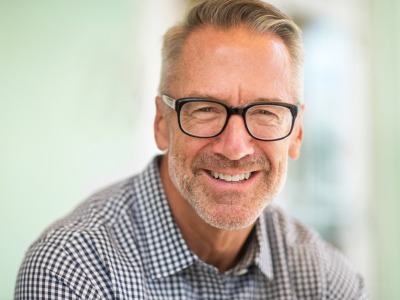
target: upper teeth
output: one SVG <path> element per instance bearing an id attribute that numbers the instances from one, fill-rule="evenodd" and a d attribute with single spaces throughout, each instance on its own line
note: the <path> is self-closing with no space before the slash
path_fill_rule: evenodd
<path id="1" fill-rule="evenodd" d="M 215 171 L 211 171 L 211 174 L 214 178 L 219 179 L 230 182 L 232 181 L 236 182 L 239 181 L 246 180 L 250 177 L 251 173 L 246 173 L 234 175 L 225 174 L 216 172 Z"/>

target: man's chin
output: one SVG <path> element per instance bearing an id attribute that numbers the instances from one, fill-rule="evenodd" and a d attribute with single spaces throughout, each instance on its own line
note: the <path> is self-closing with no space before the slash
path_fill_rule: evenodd
<path id="1" fill-rule="evenodd" d="M 194 207 L 197 213 L 205 222 L 211 226 L 219 229 L 228 230 L 240 230 L 252 226 L 259 216 L 261 212 L 252 211 L 245 207 L 241 205 L 225 204 L 217 203 L 219 204 L 214 204 L 212 208 L 208 206 L 205 210 L 199 207 Z"/>

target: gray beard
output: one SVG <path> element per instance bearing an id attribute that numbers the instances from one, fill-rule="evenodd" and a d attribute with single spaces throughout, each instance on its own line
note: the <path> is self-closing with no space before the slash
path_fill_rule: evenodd
<path id="1" fill-rule="evenodd" d="M 191 165 L 190 170 L 195 176 L 191 177 L 187 174 L 188 170 L 184 169 L 186 165 L 186 158 L 182 155 L 172 155 L 169 152 L 169 174 L 173 183 L 184 199 L 186 199 L 200 217 L 208 224 L 219 229 L 230 230 L 237 230 L 242 229 L 251 225 L 255 222 L 265 208 L 280 191 L 286 178 L 286 168 L 273 178 L 271 174 L 270 162 L 264 157 L 246 158 L 236 161 L 231 161 L 219 155 L 212 155 L 200 154 L 196 156 Z M 223 195 L 224 199 L 241 200 L 245 197 L 252 201 L 252 205 L 250 210 L 242 210 L 240 218 L 230 218 L 226 220 L 221 218 L 217 218 L 207 212 L 208 205 L 207 204 L 207 199 L 212 199 L 216 196 L 197 183 L 199 177 L 197 170 L 208 169 L 215 169 L 222 170 L 227 168 L 246 171 L 250 169 L 264 170 L 263 175 L 265 184 L 258 189 L 257 195 L 245 195 L 234 192 L 228 192 Z"/>

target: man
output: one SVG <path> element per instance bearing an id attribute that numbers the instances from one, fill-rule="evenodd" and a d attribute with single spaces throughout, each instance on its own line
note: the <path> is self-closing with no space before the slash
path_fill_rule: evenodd
<path id="1" fill-rule="evenodd" d="M 20 271 L 16 288 L 16 299 L 367 299 L 362 280 L 349 266 L 341 254 L 321 240 L 317 234 L 286 215 L 271 203 L 284 185 L 288 158 L 298 159 L 303 138 L 302 118 L 304 109 L 302 102 L 302 47 L 299 28 L 276 8 L 257 0 L 209 0 L 193 8 L 184 22 L 170 29 L 164 37 L 163 62 L 154 128 L 156 143 L 166 154 L 156 158 L 143 173 L 113 186 L 93 196 L 68 217 L 49 228 L 29 250 Z"/>

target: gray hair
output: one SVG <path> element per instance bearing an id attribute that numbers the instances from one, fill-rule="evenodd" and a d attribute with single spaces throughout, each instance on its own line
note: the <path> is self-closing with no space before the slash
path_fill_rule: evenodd
<path id="1" fill-rule="evenodd" d="M 184 21 L 170 28 L 164 35 L 162 53 L 162 62 L 161 75 L 159 89 L 159 94 L 167 93 L 169 84 L 176 78 L 178 63 L 185 41 L 191 33 L 199 28 L 207 26 L 211 26 L 222 29 L 228 29 L 241 26 L 245 26 L 256 33 L 261 35 L 266 34 L 274 34 L 281 38 L 288 50 L 293 73 L 293 84 L 296 100 L 302 103 L 303 97 L 303 68 L 304 52 L 300 28 L 287 16 L 270 4 L 257 0 L 207 0 L 193 7 L 187 15 Z"/>

